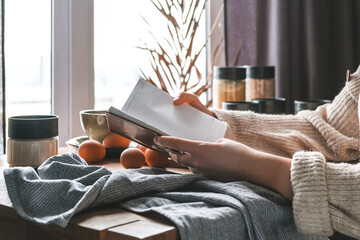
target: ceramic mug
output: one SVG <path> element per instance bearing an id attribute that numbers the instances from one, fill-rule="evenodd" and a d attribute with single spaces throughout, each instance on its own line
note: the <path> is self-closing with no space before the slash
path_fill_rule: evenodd
<path id="1" fill-rule="evenodd" d="M 104 110 L 81 110 L 80 113 L 81 126 L 83 130 L 90 139 L 96 140 L 100 142 L 102 142 L 105 137 L 110 133 L 106 116 L 106 111 Z"/>

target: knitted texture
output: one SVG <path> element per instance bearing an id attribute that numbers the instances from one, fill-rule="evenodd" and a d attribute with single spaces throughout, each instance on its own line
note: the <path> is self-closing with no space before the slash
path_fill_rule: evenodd
<path id="1" fill-rule="evenodd" d="M 354 160 L 360 158 L 359 149 L 359 125 L 358 106 L 358 102 L 360 91 L 360 66 L 355 73 L 351 75 L 349 81 L 347 81 L 345 86 L 339 94 L 335 98 L 331 104 L 319 107 L 316 111 L 303 111 L 299 113 L 299 116 L 303 117 L 313 124 L 313 125 L 321 134 L 326 140 L 326 145 L 331 148 L 331 152 L 323 152 L 327 160 L 343 161 Z"/>
<path id="2" fill-rule="evenodd" d="M 349 162 L 360 158 L 360 135 L 359 122 L 360 110 L 358 106 L 360 94 L 360 65 L 356 72 L 351 75 L 344 87 L 331 103 L 319 107 L 314 111 L 304 110 L 295 115 L 268 115 L 249 112 L 213 110 L 217 117 L 229 123 L 226 137 L 243 143 L 256 149 L 282 156 L 293 158 L 291 170 L 291 183 L 294 194 L 293 207 L 295 222 L 299 231 L 306 233 L 319 234 L 330 236 L 333 232 L 337 231 L 356 238 L 360 238 L 360 164 L 336 163 L 337 162 Z"/>
<path id="3" fill-rule="evenodd" d="M 322 135 L 320 134 L 312 124 L 302 117 L 291 115 L 274 115 L 260 114 L 244 111 L 230 111 L 214 110 L 214 111 L 218 118 L 228 123 L 228 128 L 225 137 L 245 144 L 255 149 L 274 154 L 286 157 L 291 157 L 295 152 L 303 150 L 324 151 L 331 151 L 330 147 L 326 146 L 326 141 Z"/>
<path id="4" fill-rule="evenodd" d="M 315 128 L 323 135 L 326 140 L 326 144 L 331 147 L 332 154 L 323 151 L 324 155 L 316 152 L 300 152 L 295 154 L 293 158 L 291 170 L 291 179 L 294 196 L 293 204 L 294 218 L 299 231 L 306 233 L 326 233 L 329 235 L 334 230 L 356 238 L 360 238 L 360 196 L 359 192 L 360 180 L 360 164 L 336 163 L 329 163 L 324 160 L 346 161 L 358 159 L 360 155 L 360 136 L 359 121 L 360 111 L 358 106 L 360 91 L 360 66 L 357 71 L 351 75 L 344 88 L 335 98 L 333 102 L 325 108 L 319 108 L 314 112 L 308 110 L 298 114 L 312 123 Z"/>
<path id="5" fill-rule="evenodd" d="M 295 190 L 293 201 L 293 208 L 294 218 L 299 231 L 304 232 L 315 231 L 321 234 L 329 236 L 333 234 L 330 218 L 330 212 L 327 193 L 325 170 L 325 157 L 320 153 L 313 153 L 299 152 L 294 155 L 291 171 L 291 179 L 293 183 L 292 185 Z M 311 192 L 306 190 L 311 189 Z"/>
<path id="6" fill-rule="evenodd" d="M 305 233 L 314 234 L 331 235 L 335 230 L 352 237 L 360 238 L 360 197 L 359 193 L 360 179 L 360 164 L 338 163 L 327 163 L 324 157 L 321 153 L 313 152 L 299 152 L 294 155 L 291 171 L 291 179 L 294 192 L 293 205 L 293 210 L 295 223 L 299 231 Z"/>

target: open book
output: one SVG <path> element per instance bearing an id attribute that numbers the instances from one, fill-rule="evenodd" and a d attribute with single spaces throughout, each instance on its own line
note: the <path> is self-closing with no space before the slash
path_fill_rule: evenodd
<path id="1" fill-rule="evenodd" d="M 226 123 L 208 115 L 186 104 L 176 106 L 172 103 L 173 97 L 155 86 L 142 80 L 139 80 L 121 110 L 112 106 L 107 113 L 108 124 L 111 131 L 126 137 L 149 148 L 163 152 L 168 152 L 170 149 L 165 149 L 156 145 L 153 140 L 157 136 L 166 135 L 193 140 L 214 142 L 225 135 L 227 127 Z"/>

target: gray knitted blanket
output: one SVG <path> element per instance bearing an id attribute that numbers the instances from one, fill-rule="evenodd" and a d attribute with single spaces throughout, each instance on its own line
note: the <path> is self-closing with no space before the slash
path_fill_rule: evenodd
<path id="1" fill-rule="evenodd" d="M 122 208 L 141 214 L 152 211 L 161 214 L 173 222 L 177 228 L 182 239 L 328 239 L 323 237 L 306 235 L 302 234 L 297 231 L 293 220 L 291 203 L 278 194 L 259 186 L 244 182 L 237 182 L 223 183 L 205 179 L 195 174 L 178 174 L 161 169 L 153 168 L 147 168 L 110 172 L 106 168 L 97 166 L 90 166 L 75 153 L 67 153 L 50 158 L 41 165 L 36 172 L 32 167 L 17 167 L 5 169 L 4 175 L 9 195 L 16 211 L 24 218 L 37 223 L 44 224 L 52 223 L 63 227 L 67 225 L 72 216 L 86 209 L 110 203 L 117 204 Z"/>

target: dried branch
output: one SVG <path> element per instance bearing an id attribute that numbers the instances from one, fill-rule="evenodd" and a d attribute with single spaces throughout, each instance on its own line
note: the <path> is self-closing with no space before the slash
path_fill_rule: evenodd
<path id="1" fill-rule="evenodd" d="M 143 17 L 144 21 L 149 27 L 149 33 L 155 41 L 154 47 L 148 47 L 144 41 L 143 46 L 138 48 L 148 52 L 150 56 L 151 67 L 156 79 L 151 79 L 149 73 L 145 74 L 141 69 L 141 77 L 145 80 L 155 85 L 159 85 L 164 91 L 174 93 L 182 91 L 191 91 L 198 96 L 209 90 L 212 85 L 212 79 L 209 74 L 212 76 L 213 60 L 218 53 L 223 40 L 219 43 L 212 57 L 212 65 L 206 79 L 203 79 L 203 75 L 198 66 L 198 60 L 201 55 L 208 44 L 209 39 L 215 28 L 211 28 L 210 34 L 200 46 L 195 43 L 199 28 L 199 23 L 204 17 L 205 8 L 208 0 L 151 0 L 152 4 L 167 22 L 167 29 L 161 34 L 155 35 L 148 21 Z M 215 26 L 219 21 L 223 8 L 223 4 L 215 19 Z M 211 103 L 211 98 L 206 104 Z"/>

